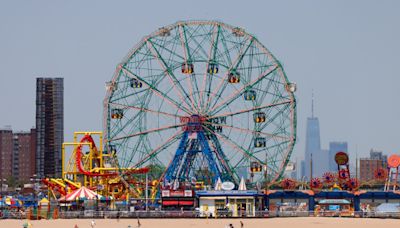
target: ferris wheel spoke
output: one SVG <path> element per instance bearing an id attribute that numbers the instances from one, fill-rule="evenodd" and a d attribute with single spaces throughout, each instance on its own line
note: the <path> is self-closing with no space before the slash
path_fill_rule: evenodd
<path id="1" fill-rule="evenodd" d="M 156 47 L 166 51 L 170 54 L 176 57 L 182 61 L 186 60 L 185 59 L 184 56 L 182 56 L 175 52 L 170 50 L 170 49 L 167 48 L 162 45 L 161 45 L 156 42 L 153 42 L 152 40 L 152 45 L 154 46 L 158 46 Z"/>
<path id="2" fill-rule="evenodd" d="M 224 105 L 228 105 L 234 101 L 238 98 L 245 92 L 246 88 L 252 87 L 253 86 L 260 82 L 262 79 L 266 77 L 272 73 L 276 70 L 277 70 L 279 66 L 278 65 L 275 65 L 271 66 L 260 75 L 254 80 L 246 84 L 245 85 L 230 96 L 222 101 L 217 105 L 216 104 L 218 103 L 215 103 L 213 107 L 209 110 L 209 113 L 218 113 L 219 110 L 224 107 Z M 219 109 L 217 108 L 222 107 Z"/>
<path id="3" fill-rule="evenodd" d="M 219 115 L 215 115 L 211 117 L 213 118 L 222 117 L 225 117 L 237 115 L 250 112 L 253 111 L 262 109 L 269 108 L 277 106 L 291 103 L 293 101 L 284 101 L 282 102 L 271 104 L 261 106 L 248 109 L 236 111 L 237 112 L 224 113 Z"/>
<path id="4" fill-rule="evenodd" d="M 227 73 L 223 78 L 226 78 L 230 71 L 237 68 L 237 67 L 241 62 L 243 59 L 243 58 L 249 49 L 252 44 L 253 44 L 254 38 L 248 38 L 245 42 L 246 42 L 250 39 L 250 41 L 248 45 L 244 45 L 239 51 L 239 53 L 232 64 L 231 64 Z M 215 91 L 217 91 L 216 94 L 221 95 L 225 89 L 228 83 L 228 81 L 226 80 L 221 80 L 217 87 L 216 87 Z M 217 103 L 219 98 L 217 97 L 214 102 L 211 102 L 211 96 L 210 96 L 207 102 L 208 104 L 215 103 L 213 104 Z M 206 111 L 209 112 L 209 110 Z"/>
<path id="5" fill-rule="evenodd" d="M 270 133 L 266 133 L 264 132 L 258 131 L 247 129 L 236 127 L 228 125 L 222 124 L 218 124 L 210 122 L 206 122 L 204 123 L 209 124 L 217 126 L 226 127 L 235 130 L 243 132 L 247 132 L 250 133 L 263 135 L 267 136 L 271 138 L 288 139 L 289 139 L 288 137 L 284 136 L 282 136 Z"/>
<path id="6" fill-rule="evenodd" d="M 145 84 L 149 87 L 149 89 L 153 91 L 157 96 L 171 104 L 180 110 L 184 111 L 185 112 L 190 115 L 191 115 L 194 113 L 192 112 L 181 105 L 176 101 L 171 98 L 166 94 L 160 91 L 156 88 L 150 84 L 145 80 L 137 75 L 133 73 L 128 69 L 125 69 L 127 68 L 121 66 L 121 70 L 127 74 L 131 75 L 132 77 L 137 79 Z"/>
<path id="7" fill-rule="evenodd" d="M 165 126 L 165 127 L 150 129 L 151 130 L 142 131 L 138 133 L 128 135 L 120 137 L 113 138 L 108 140 L 108 142 L 116 141 L 119 140 L 123 139 L 130 138 L 138 136 L 145 135 L 152 133 L 159 132 L 165 130 L 171 129 L 174 128 L 178 128 L 186 125 L 184 124 L 179 124 L 177 125 Z"/>
<path id="8" fill-rule="evenodd" d="M 131 167 L 139 167 L 145 163 L 149 160 L 155 157 L 162 151 L 166 149 L 178 140 L 181 136 L 183 132 L 184 131 L 179 131 L 177 132 L 169 138 L 162 144 L 147 154 L 144 158 L 139 161 L 133 166 Z"/>
<path id="9" fill-rule="evenodd" d="M 200 36 L 196 36 L 196 34 L 200 29 L 201 28 L 200 26 L 190 32 L 189 30 L 185 29 L 186 34 L 186 38 L 185 41 L 187 41 L 188 40 L 187 35 L 189 32 L 189 39 L 197 45 L 195 45 L 196 47 L 191 49 L 193 50 L 190 53 L 193 61 L 195 55 L 201 52 L 204 56 L 207 56 L 207 51 L 203 48 L 204 44 L 204 43 L 208 41 L 207 36 L 204 35 Z M 197 39 L 197 37 L 202 37 L 202 40 L 201 38 L 200 43 Z"/>
<path id="10" fill-rule="evenodd" d="M 172 86 L 175 87 L 181 100 L 185 102 L 186 105 L 190 105 L 187 103 L 187 99 L 185 99 L 185 97 L 190 99 L 191 103 L 191 106 L 192 110 L 195 110 L 194 102 L 187 93 L 179 82 L 166 62 L 160 54 L 158 50 L 155 48 L 151 39 L 148 39 L 147 42 L 148 47 L 151 52 L 158 61 L 160 65 L 166 73 L 170 82 L 171 82 Z M 177 86 L 178 87 L 180 88 L 178 90 Z M 183 93 L 185 94 L 183 96 L 182 92 Z"/>
<path id="11" fill-rule="evenodd" d="M 185 62 L 186 63 L 192 63 L 192 57 L 188 43 L 187 38 L 185 26 L 182 24 L 180 24 L 178 28 L 179 32 L 179 35 L 183 52 L 184 52 Z M 192 77 L 194 81 L 195 80 L 197 79 L 193 78 L 193 74 L 190 75 L 190 79 L 188 82 L 188 86 L 190 89 L 190 91 L 189 96 L 192 101 L 193 104 L 196 103 L 197 107 L 192 110 L 194 110 L 199 109 L 199 105 L 198 102 L 195 102 L 194 89 L 194 87 L 192 81 Z M 196 85 L 197 87 L 197 82 Z"/>
<path id="12" fill-rule="evenodd" d="M 168 113 L 160 111 L 153 110 L 146 108 L 138 107 L 129 105 L 125 105 L 116 103 L 109 102 L 111 103 L 108 104 L 113 105 L 118 107 L 129 108 L 145 112 L 153 113 L 157 114 L 161 114 L 167 116 L 176 118 L 180 118 L 184 116 Z"/>
<path id="13" fill-rule="evenodd" d="M 190 34 L 189 39 L 196 44 L 194 49 L 193 47 L 191 53 L 190 51 L 191 60 L 195 60 L 196 56 L 196 54 L 201 55 L 197 53 L 202 53 L 203 56 L 209 56 L 209 55 L 203 46 L 205 46 L 205 42 L 209 42 L 209 37 L 207 40 L 207 35 L 205 39 L 203 35 L 202 38 L 199 42 L 196 38 L 192 37 L 200 27 L 197 27 L 195 30 L 190 33 L 189 32 L 189 30 L 183 30 L 186 31 Z M 199 83 L 197 83 L 197 75 L 195 74 L 191 74 L 190 77 L 190 84 L 188 80 L 188 85 L 191 89 L 191 92 L 198 95 L 196 101 L 197 107 L 200 113 L 202 112 L 202 107 L 203 99 L 202 94 L 203 96 L 203 90 L 199 90 Z M 206 74 L 204 76 L 203 85 L 205 82 L 207 74 L 207 70 L 205 70 Z M 209 62 L 208 60 L 206 64 L 206 69 L 208 68 Z M 187 38 L 185 38 L 185 43 L 187 43 Z M 196 97 L 193 95 L 193 99 L 194 98 Z M 207 32 L 211 32 L 209 31 L 207 30 Z"/>
<path id="14" fill-rule="evenodd" d="M 185 25 L 180 24 L 178 30 L 179 28 L 180 39 L 183 51 L 184 51 L 184 55 L 185 59 L 186 62 L 190 62 L 192 59 L 191 60 L 191 55 L 188 44 L 187 40 L 186 33 L 184 26 Z"/>
<path id="15" fill-rule="evenodd" d="M 230 145 L 231 147 L 240 152 L 244 154 L 245 156 L 250 158 L 250 157 L 262 163 L 257 157 L 254 157 L 254 155 L 239 145 L 228 137 L 222 133 L 218 133 L 205 126 L 202 126 L 205 128 L 213 134 L 219 138 L 223 141 Z"/>
<path id="16" fill-rule="evenodd" d="M 200 91 L 201 103 L 201 107 L 200 112 L 204 113 L 203 112 L 206 107 L 206 104 L 204 100 L 204 95 L 205 91 L 208 98 L 210 95 L 211 85 L 213 77 L 208 77 L 207 78 L 209 65 L 211 61 L 215 62 L 215 57 L 217 52 L 218 42 L 220 30 L 220 26 L 216 25 L 214 25 L 214 29 L 213 34 L 211 39 L 211 43 L 208 55 L 208 60 L 206 64 L 205 73 L 204 72 L 203 82 L 204 88 Z M 207 87 L 208 89 L 207 93 L 206 91 Z"/>
<path id="17" fill-rule="evenodd" d="M 279 122 L 278 125 L 275 123 L 274 122 L 280 115 L 284 114 L 284 112 L 291 106 L 289 105 L 285 105 L 282 109 L 278 109 L 278 111 L 267 121 L 262 125 L 261 126 L 259 129 L 259 130 L 263 130 L 264 129 L 271 124 L 274 124 L 279 130 L 282 126 L 281 125 Z M 292 103 L 291 101 L 290 103 Z M 281 127 L 279 127 L 280 125 Z"/>

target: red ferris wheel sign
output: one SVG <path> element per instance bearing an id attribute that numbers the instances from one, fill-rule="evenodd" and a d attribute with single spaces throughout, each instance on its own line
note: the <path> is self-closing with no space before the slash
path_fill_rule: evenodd
<path id="1" fill-rule="evenodd" d="M 343 152 L 338 152 L 337 154 L 336 152 L 335 159 L 336 163 L 339 165 L 346 165 L 348 163 L 349 159 L 347 153 Z"/>

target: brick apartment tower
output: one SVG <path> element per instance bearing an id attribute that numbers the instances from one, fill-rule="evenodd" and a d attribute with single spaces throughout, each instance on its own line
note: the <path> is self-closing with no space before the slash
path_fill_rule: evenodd
<path id="1" fill-rule="evenodd" d="M 61 177 L 61 163 L 62 145 L 64 138 L 63 127 L 64 123 L 63 119 L 63 92 L 64 88 L 63 83 L 63 78 L 37 78 L 36 103 L 36 134 L 37 138 L 36 143 L 36 174 L 40 177 Z"/>
<path id="2" fill-rule="evenodd" d="M 29 183 L 32 176 L 36 173 L 35 168 L 36 158 L 35 160 L 36 154 L 36 129 L 31 129 L 30 132 L 21 132 L 13 133 L 13 175 L 18 181 L 25 183 Z"/>
<path id="3" fill-rule="evenodd" d="M 0 132 L 0 184 L 0 188 L 2 183 L 3 185 L 3 179 L 7 179 L 12 176 L 12 166 L 13 146 L 13 142 L 12 137 L 13 139 L 12 130 L 10 129 L 1 129 Z"/>

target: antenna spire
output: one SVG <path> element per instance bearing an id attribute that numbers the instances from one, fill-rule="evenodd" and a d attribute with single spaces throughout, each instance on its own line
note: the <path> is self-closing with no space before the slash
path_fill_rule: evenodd
<path id="1" fill-rule="evenodd" d="M 312 118 L 314 118 L 314 93 L 312 89 L 312 97 L 311 112 Z"/>

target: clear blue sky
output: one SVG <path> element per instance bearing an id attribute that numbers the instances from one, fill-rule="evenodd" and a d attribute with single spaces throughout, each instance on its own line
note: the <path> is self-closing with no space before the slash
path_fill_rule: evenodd
<path id="1" fill-rule="evenodd" d="M 303 157 L 306 119 L 311 113 L 311 92 L 313 88 L 316 99 L 316 115 L 320 118 L 322 145 L 326 148 L 331 140 L 349 141 L 350 152 L 354 155 L 357 146 L 359 155 L 366 156 L 370 148 L 380 149 L 387 153 L 400 153 L 400 107 L 399 103 L 400 69 L 400 1 L 316 1 L 211 1 L 207 0 L 189 1 L 116 1 L 38 0 L 33 1 L 1 0 L 0 5 L 0 126 L 11 125 L 14 130 L 26 130 L 35 125 L 35 77 L 65 77 L 65 139 L 69 141 L 74 130 L 102 130 L 102 101 L 105 95 L 105 82 L 110 80 L 116 65 L 141 38 L 160 27 L 180 20 L 195 19 L 216 19 L 232 25 L 241 26 L 254 35 L 281 61 L 290 80 L 298 83 L 298 143 L 295 148 L 294 156 Z"/>

